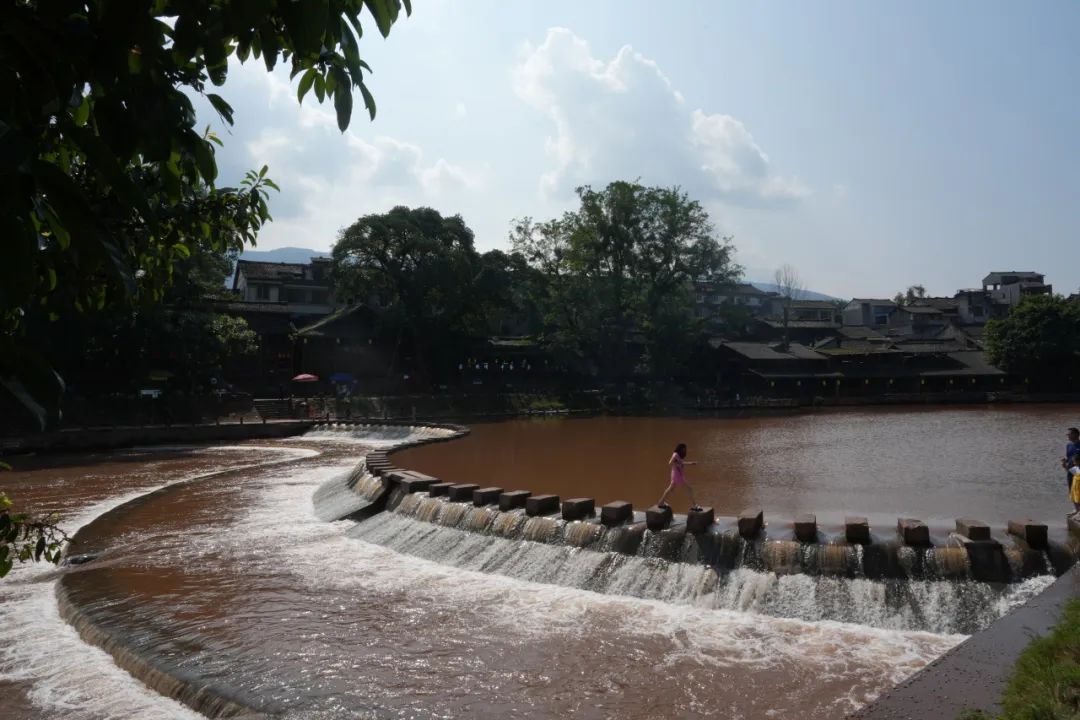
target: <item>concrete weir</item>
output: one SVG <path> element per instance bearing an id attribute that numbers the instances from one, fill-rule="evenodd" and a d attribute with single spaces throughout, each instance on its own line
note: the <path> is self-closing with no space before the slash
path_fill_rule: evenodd
<path id="1" fill-rule="evenodd" d="M 997 529 L 977 519 L 960 518 L 944 534 L 917 518 L 898 517 L 894 525 L 870 523 L 866 517 L 848 516 L 839 528 L 824 526 L 810 513 L 779 522 L 767 522 L 764 509 L 750 506 L 733 517 L 718 516 L 713 508 L 695 508 L 686 515 L 677 515 L 667 506 L 637 511 L 625 500 L 598 505 L 593 497 L 569 498 L 467 483 L 448 483 L 434 477 L 395 466 L 386 450 L 375 450 L 350 473 L 347 483 L 354 501 L 341 516 L 359 520 L 385 510 L 419 520 L 472 533 L 708 565 L 720 572 L 742 567 L 785 575 L 796 573 L 872 579 L 963 579 L 1005 584 L 1048 573 L 1063 574 L 1080 557 L 1080 523 L 1072 523 L 1067 543 L 1052 542 L 1046 525 L 1021 517 Z M 466 433 L 468 428 L 443 424 L 444 435 L 412 437 L 389 449 L 394 450 L 422 443 L 449 440 Z"/>
<path id="2" fill-rule="evenodd" d="M 717 516 L 713 508 L 695 508 L 686 516 L 674 514 L 669 507 L 651 507 L 642 512 L 623 500 L 597 506 L 595 498 L 570 498 L 464 483 L 451 484 L 394 467 L 384 452 L 375 452 L 356 470 L 361 476 L 354 489 L 385 510 L 446 527 L 493 536 L 709 565 L 721 571 L 743 567 L 782 574 L 802 573 L 857 578 L 964 579 L 1004 584 L 1051 572 L 1061 574 L 1071 567 L 1080 553 L 1080 525 L 1066 544 L 1050 542 L 1046 526 L 1026 519 L 1013 520 L 995 536 L 987 522 L 962 517 L 943 535 L 917 518 L 899 517 L 893 526 L 872 526 L 865 517 L 847 517 L 839 529 L 822 526 L 814 514 L 804 514 L 787 521 L 769 524 L 762 508 L 747 508 L 734 517 Z"/>

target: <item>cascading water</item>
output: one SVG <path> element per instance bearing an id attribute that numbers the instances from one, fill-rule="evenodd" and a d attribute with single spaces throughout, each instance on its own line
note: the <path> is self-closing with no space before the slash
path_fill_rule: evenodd
<path id="1" fill-rule="evenodd" d="M 708 565 L 664 560 L 670 554 L 657 533 L 655 544 L 646 543 L 638 556 L 588 550 L 583 547 L 595 543 L 602 527 L 587 523 L 571 523 L 565 545 L 546 542 L 562 522 L 547 518 L 530 518 L 521 525 L 521 514 L 502 513 L 489 535 L 458 529 L 471 517 L 494 514 L 485 508 L 422 499 L 409 505 L 418 516 L 432 516 L 434 504 L 442 506 L 435 524 L 394 512 L 381 513 L 349 530 L 349 536 L 401 552 L 462 569 L 501 574 L 512 578 L 714 609 L 753 611 L 780 617 L 851 622 L 887 629 L 921 630 L 939 633 L 971 633 L 1001 615 L 1001 609 L 1023 601 L 1046 586 L 1052 577 L 1039 577 L 1001 588 L 968 580 L 902 579 L 872 580 L 797 573 L 785 574 L 741 568 L 723 574 Z M 780 547 L 785 552 L 808 552 L 786 545 Z"/>

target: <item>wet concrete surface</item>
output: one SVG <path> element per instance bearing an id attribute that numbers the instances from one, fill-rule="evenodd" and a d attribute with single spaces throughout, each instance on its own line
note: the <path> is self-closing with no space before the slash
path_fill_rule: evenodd
<path id="1" fill-rule="evenodd" d="M 1066 602 L 1080 596 L 1080 567 L 1074 567 L 1042 593 L 967 640 L 851 717 L 863 720 L 924 720 L 928 718 L 956 718 L 964 709 L 981 710 L 993 714 L 1000 711 L 999 701 L 1019 655 L 1035 637 L 1047 634 L 1058 621 Z"/>

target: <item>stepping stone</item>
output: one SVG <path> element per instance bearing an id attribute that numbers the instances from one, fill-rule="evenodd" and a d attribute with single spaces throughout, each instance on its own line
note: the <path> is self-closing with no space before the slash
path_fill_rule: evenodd
<path id="1" fill-rule="evenodd" d="M 797 517 L 794 524 L 794 531 L 796 539 L 802 542 L 817 542 L 817 527 L 816 516 L 813 514 L 802 514 Z"/>
<path id="2" fill-rule="evenodd" d="M 615 526 L 620 525 L 633 517 L 633 508 L 631 503 L 624 501 L 615 501 L 604 505 L 601 509 L 601 523 L 607 526 Z"/>
<path id="3" fill-rule="evenodd" d="M 467 502 L 472 500 L 473 492 L 478 488 L 478 484 L 452 484 L 448 489 L 447 494 L 451 502 Z"/>
<path id="4" fill-rule="evenodd" d="M 499 497 L 499 509 L 502 511 L 508 511 L 514 509 L 525 507 L 526 501 L 531 495 L 531 492 L 526 490 L 516 490 L 518 491 L 503 492 Z"/>
<path id="5" fill-rule="evenodd" d="M 428 488 L 429 496 L 432 497 L 444 496 L 448 495 L 449 488 L 454 484 L 452 483 L 441 482 L 433 484 Z"/>
<path id="6" fill-rule="evenodd" d="M 747 509 L 740 513 L 738 520 L 738 530 L 740 535 L 747 539 L 754 539 L 759 535 L 764 525 L 764 518 L 763 511 L 756 509 Z"/>
<path id="7" fill-rule="evenodd" d="M 929 529 L 921 520 L 910 518 L 899 518 L 897 528 L 900 536 L 904 544 L 911 546 L 930 546 Z"/>
<path id="8" fill-rule="evenodd" d="M 560 497 L 557 495 L 543 494 L 545 495 L 537 495 L 527 498 L 525 507 L 527 515 L 531 516 L 546 515 L 554 513 L 558 511 L 560 506 Z"/>
<path id="9" fill-rule="evenodd" d="M 715 515 L 713 507 L 706 507 L 696 510 L 691 509 L 688 513 L 686 525 L 688 533 L 697 534 L 706 532 L 711 525 L 715 523 Z"/>
<path id="10" fill-rule="evenodd" d="M 569 521 L 582 519 L 593 515 L 595 511 L 595 502 L 593 498 L 576 498 L 567 500 L 562 502 L 562 515 L 563 519 Z"/>
<path id="11" fill-rule="evenodd" d="M 503 492 L 503 488 L 493 487 L 474 490 L 472 498 L 474 506 L 479 507 L 497 502 Z"/>
<path id="12" fill-rule="evenodd" d="M 849 516 L 845 518 L 845 535 L 847 542 L 855 544 L 867 544 L 871 542 L 870 529 L 867 518 L 860 516 Z"/>
<path id="13" fill-rule="evenodd" d="M 664 529 L 670 525 L 673 517 L 672 509 L 668 507 L 652 506 L 646 510 L 646 524 L 649 530 L 655 531 Z"/>
<path id="14" fill-rule="evenodd" d="M 976 520 L 961 518 L 955 521 L 957 533 L 973 541 L 985 541 L 991 539 L 990 527 L 986 523 Z"/>
<path id="15" fill-rule="evenodd" d="M 1036 549 L 1046 548 L 1048 541 L 1048 536 L 1047 525 L 1036 523 L 1028 518 L 1008 521 L 1008 533 L 1025 540 L 1030 547 Z"/>

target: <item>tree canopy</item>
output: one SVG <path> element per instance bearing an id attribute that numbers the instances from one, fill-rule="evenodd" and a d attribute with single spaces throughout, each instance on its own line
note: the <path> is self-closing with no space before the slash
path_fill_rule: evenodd
<path id="1" fill-rule="evenodd" d="M 527 217 L 517 222 L 512 234 L 513 247 L 546 277 L 546 291 L 542 305 L 545 316 L 545 341 L 555 353 L 586 371 L 624 379 L 644 371 L 664 376 L 677 370 L 701 336 L 693 314 L 695 280 L 707 280 L 720 284 L 736 280 L 742 271 L 733 261 L 731 239 L 718 236 L 704 208 L 677 188 L 646 187 L 637 183 L 617 181 L 598 191 L 587 186 L 577 189 L 581 207 L 554 220 L 538 223 Z"/>
<path id="2" fill-rule="evenodd" d="M 987 354 L 992 363 L 1009 373 L 1029 375 L 1049 384 L 1060 384 L 1062 380 L 1076 374 L 1080 367 L 1080 303 L 1052 295 L 1036 295 L 1024 299 L 1005 318 L 993 319 L 987 324 L 985 341 Z"/>
<path id="3" fill-rule="evenodd" d="M 254 242 L 258 229 L 270 219 L 266 191 L 275 187 L 264 169 L 250 173 L 238 187 L 217 187 L 216 136 L 197 130 L 192 95 L 204 95 L 226 124 L 232 124 L 233 108 L 210 88 L 225 84 L 230 61 L 261 60 L 270 71 L 281 61 L 290 65 L 300 102 L 308 92 L 333 101 L 340 129 L 348 126 L 356 88 L 372 118 L 376 107 L 364 78 L 370 69 L 358 53 L 365 8 L 381 34 L 387 35 L 407 0 L 220 0 L 196 3 L 166 0 L 7 2 L 0 9 L 0 223 L 0 385 L 43 422 L 62 389 L 58 376 L 19 339 L 29 311 L 41 307 L 50 316 L 163 296 L 179 262 L 201 251 L 226 252 Z"/>

